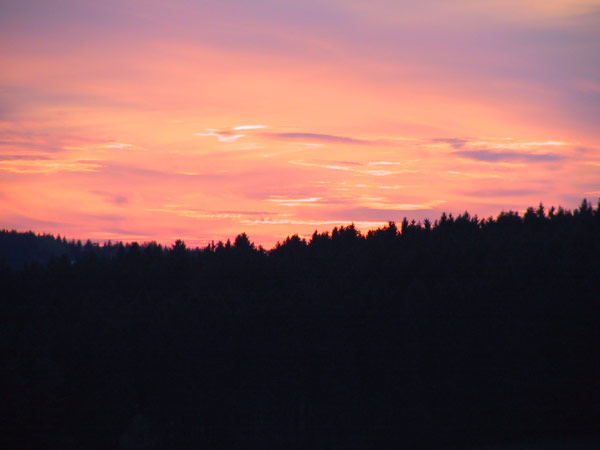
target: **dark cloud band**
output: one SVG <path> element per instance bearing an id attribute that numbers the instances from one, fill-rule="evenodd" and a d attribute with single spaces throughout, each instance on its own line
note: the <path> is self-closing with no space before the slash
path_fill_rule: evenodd
<path id="1" fill-rule="evenodd" d="M 553 162 L 563 160 L 564 156 L 548 153 L 538 153 L 534 154 L 530 153 L 523 153 L 511 151 L 502 151 L 498 152 L 487 150 L 474 150 L 470 151 L 456 151 L 454 154 L 461 157 L 477 161 L 490 162 Z"/>

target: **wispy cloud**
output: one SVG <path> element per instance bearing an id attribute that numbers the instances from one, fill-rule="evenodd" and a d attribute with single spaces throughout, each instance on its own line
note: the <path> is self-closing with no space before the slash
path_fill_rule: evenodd
<path id="1" fill-rule="evenodd" d="M 279 219 L 263 218 L 265 219 L 243 220 L 241 223 L 253 225 L 298 225 L 321 226 L 336 226 L 353 224 L 359 228 L 371 228 L 380 227 L 386 225 L 388 221 L 358 221 L 351 219 L 329 220 L 309 220 L 285 219 Z"/>
<path id="2" fill-rule="evenodd" d="M 445 143 L 451 146 L 456 149 L 459 149 L 464 147 L 467 142 L 470 142 L 466 139 L 456 138 L 436 138 L 431 140 L 431 142 L 436 143 Z"/>
<path id="3" fill-rule="evenodd" d="M 222 219 L 241 221 L 241 219 L 253 217 L 277 216 L 279 214 L 273 212 L 265 211 L 233 210 L 213 210 L 192 208 L 185 205 L 179 205 L 167 204 L 160 208 L 150 208 L 149 211 L 167 213 L 189 218 L 196 219 L 223 220 Z"/>
<path id="4" fill-rule="evenodd" d="M 114 205 L 120 206 L 129 203 L 129 199 L 127 196 L 120 194 L 114 194 L 109 192 L 97 190 L 94 190 L 90 193 L 98 195 L 104 198 L 105 200 Z"/>
<path id="5" fill-rule="evenodd" d="M 100 240 L 117 239 L 134 239 L 138 240 L 147 238 L 149 236 L 142 232 L 135 230 L 129 230 L 124 228 L 114 227 L 110 227 L 108 228 L 104 228 L 99 231 L 90 231 L 89 233 L 90 237 L 95 238 Z"/>
<path id="6" fill-rule="evenodd" d="M 314 161 L 293 160 L 288 163 L 295 165 L 320 168 L 332 170 L 351 172 L 358 173 L 363 175 L 378 176 L 386 176 L 405 173 L 415 173 L 416 170 L 404 168 L 397 168 L 393 166 L 407 166 L 411 164 L 410 162 L 404 163 L 390 163 L 384 164 L 383 162 L 367 163 L 367 168 L 361 163 L 357 163 L 345 161 L 330 161 L 332 162 L 313 160 Z M 388 169 L 370 168 L 378 166 L 388 166 Z"/>
<path id="7" fill-rule="evenodd" d="M 349 171 L 353 169 L 349 166 L 338 163 L 336 164 L 332 162 L 330 163 L 309 162 L 301 160 L 293 160 L 288 162 L 291 164 L 308 167 L 316 167 L 334 170 Z"/>
<path id="8" fill-rule="evenodd" d="M 91 162 L 78 160 L 39 158 L 32 159 L 28 158 L 23 159 L 19 158 L 15 159 L 4 160 L 0 157 L 0 170 L 20 174 L 50 174 L 60 172 L 95 172 L 103 166 L 95 162 Z"/>
<path id="9" fill-rule="evenodd" d="M 430 210 L 440 205 L 446 202 L 442 200 L 431 201 L 420 203 L 403 203 L 391 201 L 385 198 L 371 197 L 365 196 L 358 200 L 362 207 L 379 210 L 402 211 Z"/>
<path id="10" fill-rule="evenodd" d="M 258 130 L 268 128 L 264 125 L 239 125 L 241 126 L 236 126 L 230 129 L 223 129 L 219 130 L 214 128 L 206 128 L 206 132 L 202 133 L 195 133 L 196 136 L 205 137 L 216 137 L 219 142 L 227 143 L 235 141 L 247 135 L 236 133 L 234 132 L 241 131 L 247 131 Z"/>
<path id="11" fill-rule="evenodd" d="M 373 162 L 369 162 L 368 165 L 373 166 L 401 166 L 409 164 L 405 162 L 400 162 L 382 161 L 377 161 Z"/>
<path id="12" fill-rule="evenodd" d="M 90 160 L 86 161 L 81 161 L 90 164 L 95 164 L 100 166 L 100 172 L 113 175 L 131 177 L 131 176 L 152 177 L 159 179 L 171 175 L 168 173 L 163 171 L 141 167 L 136 165 L 107 162 L 96 160 Z"/>
<path id="13" fill-rule="evenodd" d="M 485 198 L 488 197 L 510 197 L 527 196 L 541 193 L 541 191 L 533 189 L 485 189 L 481 190 L 478 190 L 466 192 L 467 195 L 472 196 Z"/>
<path id="14" fill-rule="evenodd" d="M 64 229 L 73 224 L 65 221 L 57 221 L 42 219 L 28 215 L 14 214 L 7 214 L 3 220 L 3 227 L 10 229 L 15 229 L 24 231 L 33 229 L 33 227 L 37 228 L 37 232 L 40 228 L 42 229 L 55 228 Z"/>
<path id="15" fill-rule="evenodd" d="M 335 164 L 340 165 L 351 166 L 356 167 L 363 166 L 363 164 L 359 162 L 351 161 L 331 161 Z"/>
<path id="16" fill-rule="evenodd" d="M 219 142 L 227 143 L 228 142 L 232 142 L 245 136 L 246 135 L 240 134 L 231 134 L 228 132 L 218 132 L 209 129 L 207 133 L 195 133 L 195 135 L 203 137 L 208 137 L 212 136 L 217 138 Z"/>
<path id="17" fill-rule="evenodd" d="M 540 162 L 556 162 L 564 159 L 564 156 L 550 153 L 529 153 L 510 151 L 475 150 L 467 150 L 463 151 L 457 151 L 453 153 L 460 157 L 477 161 L 488 162 L 527 162 L 531 163 Z"/>
<path id="18" fill-rule="evenodd" d="M 29 161 L 46 160 L 50 160 L 51 158 L 46 156 L 40 155 L 4 155 L 0 154 L 0 161 Z"/>
<path id="19" fill-rule="evenodd" d="M 172 214 L 183 217 L 195 219 L 213 220 L 226 219 L 238 219 L 245 216 L 237 213 L 228 212 L 210 211 L 206 210 L 190 209 L 183 207 L 165 207 L 163 208 L 149 208 L 148 211 L 155 212 L 159 212 Z"/>
<path id="20" fill-rule="evenodd" d="M 294 198 L 277 197 L 273 198 L 269 198 L 264 201 L 279 204 L 285 206 L 296 206 L 300 205 L 309 206 L 316 206 L 321 199 L 322 201 L 322 197 L 310 197 Z"/>
<path id="21" fill-rule="evenodd" d="M 282 133 L 263 133 L 262 135 L 270 138 L 283 140 L 304 141 L 327 143 L 336 143 L 364 145 L 371 145 L 376 143 L 379 141 L 375 141 L 358 139 L 352 137 L 317 133 L 293 132 L 284 132 Z"/>
<path id="22" fill-rule="evenodd" d="M 135 145 L 127 143 L 117 142 L 110 142 L 108 143 L 103 145 L 104 148 L 111 149 L 135 149 L 136 147 Z"/>
<path id="23" fill-rule="evenodd" d="M 485 140 L 471 141 L 467 142 L 468 146 L 476 148 L 482 148 L 498 150 L 530 150 L 533 148 L 556 147 L 562 147 L 570 145 L 568 142 L 550 140 L 542 141 L 516 141 L 511 138 L 506 138 L 499 140 Z"/>
<path id="24" fill-rule="evenodd" d="M 452 170 L 448 170 L 447 173 L 451 175 L 475 179 L 496 179 L 502 177 L 498 174 L 492 173 L 480 173 L 482 172 L 474 173 L 467 172 Z"/>
<path id="25" fill-rule="evenodd" d="M 240 125 L 242 126 L 237 126 L 232 129 L 236 131 L 243 130 L 248 130 L 263 129 L 268 127 L 264 125 Z"/>

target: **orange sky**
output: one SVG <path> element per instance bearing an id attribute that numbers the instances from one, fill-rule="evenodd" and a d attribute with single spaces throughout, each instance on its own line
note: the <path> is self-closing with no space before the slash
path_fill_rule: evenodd
<path id="1" fill-rule="evenodd" d="M 504 209 L 521 209 L 541 202 L 573 208 L 585 197 L 595 202 L 600 195 L 600 2 L 561 1 L 457 2 L 452 9 L 439 2 L 353 2 L 332 1 L 278 2 L 263 0 L 251 3 L 228 0 L 217 2 L 80 2 L 66 1 L 25 1 L 0 7 L 0 208 L 0 227 L 56 233 L 76 238 L 172 242 L 182 237 L 190 246 L 230 238 L 243 231 L 267 247 L 293 233 L 304 235 L 352 222 L 364 230 L 382 225 L 389 220 L 438 218 L 442 211 L 490 216 Z"/>

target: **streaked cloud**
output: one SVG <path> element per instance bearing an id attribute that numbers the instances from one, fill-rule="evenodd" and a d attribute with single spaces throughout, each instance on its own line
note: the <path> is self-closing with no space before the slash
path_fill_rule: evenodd
<path id="1" fill-rule="evenodd" d="M 284 198 L 278 197 L 276 198 L 269 198 L 264 201 L 273 203 L 277 203 L 283 206 L 292 206 L 305 205 L 318 206 L 318 201 L 323 200 L 322 197 L 317 197 L 295 198 Z"/>
<path id="2" fill-rule="evenodd" d="M 126 204 L 130 202 L 130 198 L 122 194 L 115 194 L 110 192 L 98 190 L 92 190 L 91 193 L 98 195 L 103 198 L 110 203 L 118 206 Z"/>
<path id="3" fill-rule="evenodd" d="M 375 141 L 364 140 L 346 136 L 342 136 L 326 134 L 314 133 L 286 132 L 280 133 L 263 133 L 263 136 L 281 140 L 304 141 L 327 143 L 351 144 L 370 145 L 375 144 Z"/>
<path id="4" fill-rule="evenodd" d="M 381 161 L 377 161 L 375 162 L 369 162 L 368 165 L 373 166 L 403 166 L 409 164 L 406 162 L 399 162 Z"/>
<path id="5" fill-rule="evenodd" d="M 211 220 L 228 219 L 238 219 L 246 215 L 238 213 L 232 212 L 227 212 L 211 211 L 192 209 L 178 208 L 152 208 L 148 211 L 155 212 L 161 212 L 173 214 L 184 217 L 196 219 L 207 219 Z"/>
<path id="6" fill-rule="evenodd" d="M 525 162 L 529 163 L 554 162 L 565 159 L 562 155 L 547 153 L 530 153 L 510 151 L 475 150 L 468 150 L 466 151 L 457 151 L 453 153 L 460 157 L 477 161 L 488 162 Z"/>
<path id="7" fill-rule="evenodd" d="M 16 159 L 4 160 L 0 157 L 0 171 L 5 171 L 20 174 L 50 174 L 60 172 L 95 172 L 103 166 L 94 162 L 80 161 L 76 160 L 54 159 L 44 158 L 28 159 Z"/>
<path id="8" fill-rule="evenodd" d="M 217 138 L 219 142 L 227 143 L 228 142 L 232 142 L 245 136 L 246 135 L 240 134 L 230 135 L 222 133 L 218 133 L 213 131 L 209 131 L 208 133 L 194 133 L 198 136 L 204 137 L 211 136 L 215 137 Z"/>
<path id="9" fill-rule="evenodd" d="M 102 146 L 105 148 L 112 149 L 135 149 L 136 147 L 135 145 L 127 143 L 114 142 L 110 142 Z"/>
<path id="10" fill-rule="evenodd" d="M 474 141 L 468 142 L 470 146 L 479 147 L 483 146 L 492 149 L 498 149 L 517 150 L 522 149 L 531 150 L 531 148 L 556 147 L 563 147 L 570 144 L 566 142 L 556 141 L 545 141 L 533 142 L 527 141 L 523 142 L 515 141 L 512 139 L 502 139 L 504 140 L 491 142 L 487 141 Z"/>
<path id="11" fill-rule="evenodd" d="M 183 205 L 172 205 L 168 204 L 158 208 L 152 208 L 148 211 L 166 213 L 188 218 L 199 220 L 224 221 L 232 221 L 236 223 L 245 223 L 248 221 L 262 220 L 266 217 L 282 217 L 289 214 L 280 214 L 273 212 L 266 211 L 236 210 L 216 210 L 198 209 Z"/>
<path id="12" fill-rule="evenodd" d="M 334 170 L 349 171 L 353 169 L 348 165 L 337 163 L 337 164 L 333 162 L 329 163 L 317 162 L 312 162 L 300 160 L 293 160 L 288 162 L 291 164 L 308 167 L 316 167 Z"/>
<path id="13" fill-rule="evenodd" d="M 240 130 L 249 130 L 262 129 L 267 128 L 267 126 L 261 125 L 240 125 L 242 126 L 237 126 L 232 129 L 237 131 Z"/>
<path id="14" fill-rule="evenodd" d="M 360 163 L 337 161 L 331 161 L 331 162 L 315 160 L 311 161 L 297 160 L 293 160 L 288 162 L 294 165 L 326 169 L 339 171 L 354 172 L 360 174 L 374 176 L 386 176 L 405 173 L 415 173 L 416 169 L 408 169 L 403 167 L 409 166 L 410 162 L 394 164 L 394 163 L 387 164 L 369 163 L 364 164 Z M 404 166 L 400 168 L 391 167 L 386 170 L 382 169 L 370 168 L 370 166 L 379 166 L 377 165 L 392 166 Z"/>
<path id="15" fill-rule="evenodd" d="M 51 158 L 47 156 L 41 155 L 31 155 L 23 154 L 25 155 L 5 154 L 0 154 L 0 161 L 31 161 L 46 160 L 50 160 Z"/>
<path id="16" fill-rule="evenodd" d="M 436 138 L 431 140 L 431 142 L 436 143 L 445 143 L 451 145 L 453 148 L 458 149 L 463 148 L 464 146 L 468 141 L 467 139 L 453 138 Z"/>
<path id="17" fill-rule="evenodd" d="M 496 173 L 469 172 L 452 170 L 448 170 L 447 173 L 453 176 L 457 176 L 475 179 L 497 179 L 501 178 L 501 175 Z"/>
<path id="18" fill-rule="evenodd" d="M 387 221 L 358 221 L 349 219 L 343 220 L 306 220 L 284 219 L 276 219 L 264 218 L 266 219 L 245 220 L 241 223 L 255 225 L 305 225 L 318 227 L 323 226 L 341 226 L 353 224 L 359 228 L 372 228 L 381 227 L 387 225 Z"/>
<path id="19" fill-rule="evenodd" d="M 535 189 L 529 189 L 494 189 L 476 190 L 468 192 L 465 194 L 479 198 L 494 197 L 514 197 L 527 196 L 538 195 L 543 193 L 543 191 Z"/>

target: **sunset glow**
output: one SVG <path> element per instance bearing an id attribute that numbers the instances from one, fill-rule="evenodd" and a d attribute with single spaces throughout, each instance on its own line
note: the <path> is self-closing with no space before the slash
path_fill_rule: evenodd
<path id="1" fill-rule="evenodd" d="M 600 195 L 600 1 L 472 1 L 442 2 L 306 0 L 301 2 L 250 1 L 126 1 L 24 0 L 0 5 L 0 228 L 49 232 L 79 239 L 171 242 L 180 238 L 190 245 L 201 245 L 247 233 L 254 242 L 268 247 L 294 233 L 304 236 L 354 222 L 363 232 L 392 220 L 438 218 L 442 211 L 460 213 L 465 210 L 483 217 L 543 203 L 575 208 L 585 196 L 595 203 Z"/>

